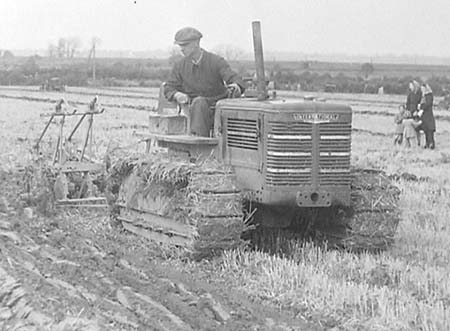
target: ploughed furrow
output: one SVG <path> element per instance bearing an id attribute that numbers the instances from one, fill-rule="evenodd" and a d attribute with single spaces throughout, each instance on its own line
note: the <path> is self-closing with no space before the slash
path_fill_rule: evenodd
<path id="1" fill-rule="evenodd" d="M 217 323 L 223 323 L 230 319 L 229 309 L 223 306 L 208 293 L 198 295 L 182 283 L 159 277 L 151 273 L 153 267 L 147 262 L 143 269 L 131 262 L 130 247 L 125 238 L 121 236 L 112 241 L 103 239 L 113 234 L 106 232 L 93 236 L 82 230 L 78 233 L 65 228 L 64 234 L 59 229 L 60 239 L 55 242 L 55 236 L 47 238 L 25 239 L 14 231 L 1 248 L 0 263 L 7 264 L 7 270 L 0 266 L 0 330 L 46 330 L 50 331 L 71 330 L 87 331 L 100 330 L 165 330 L 184 331 L 214 328 Z M 145 248 L 135 260 L 146 260 Z M 145 244 L 136 240 L 133 244 Z M 58 246 L 66 247 L 62 251 Z"/>
<path id="2" fill-rule="evenodd" d="M 65 296 L 70 297 L 77 293 L 81 296 L 81 292 L 74 287 L 64 281 L 43 275 L 36 266 L 36 261 L 30 262 L 31 254 L 23 251 L 18 247 L 6 248 L 4 245 L 0 258 L 0 262 L 6 259 L 9 263 L 8 269 L 0 267 L 0 330 L 25 330 L 32 331 L 47 330 L 51 331 L 66 330 L 76 330 L 85 331 L 100 330 L 98 322 L 94 319 L 78 316 L 69 312 L 59 316 L 56 314 L 56 310 L 51 311 L 40 308 L 46 303 L 39 304 L 37 297 L 42 296 L 41 290 L 47 286 L 54 287 L 61 297 Z M 34 286 L 30 288 L 30 284 L 25 284 L 30 281 L 34 281 Z M 36 290 L 36 284 L 41 283 L 41 287 Z M 57 300 L 62 300 L 53 296 L 49 299 Z M 17 279 L 26 277 L 26 281 Z M 23 259 L 24 255 L 29 258 Z"/>
<path id="3" fill-rule="evenodd" d="M 19 282 L 9 275 L 4 269 L 0 267 L 0 330 L 13 330 L 26 325 L 28 326 L 27 330 L 38 330 L 38 328 L 49 324 L 52 320 L 48 317 L 42 314 L 35 312 L 29 301 L 27 293 Z"/>

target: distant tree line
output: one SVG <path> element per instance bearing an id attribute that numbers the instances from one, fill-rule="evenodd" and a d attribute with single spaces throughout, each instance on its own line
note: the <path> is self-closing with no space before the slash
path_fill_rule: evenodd
<path id="1" fill-rule="evenodd" d="M 308 63 L 300 63 L 297 69 L 284 68 L 279 64 L 273 65 L 267 69 L 267 78 L 274 82 L 275 88 L 281 90 L 323 91 L 329 86 L 333 86 L 333 92 L 346 93 L 378 93 L 379 88 L 383 87 L 384 94 L 405 94 L 408 88 L 408 83 L 414 79 L 420 81 L 420 77 L 408 76 L 400 77 L 384 76 L 378 77 L 374 75 L 376 68 L 370 63 L 362 65 L 359 74 L 353 75 L 341 73 L 334 74 L 314 72 Z M 0 56 L 0 85 L 42 85 L 48 78 L 59 77 L 64 84 L 70 86 L 86 86 L 92 83 L 92 77 L 88 60 L 65 60 L 66 56 L 71 57 L 73 49 L 65 47 L 65 56 L 61 59 L 55 59 L 55 65 L 50 65 L 52 59 L 33 56 L 21 61 L 10 61 L 5 62 L 4 58 L 14 58 L 13 54 L 4 51 Z M 168 78 L 172 63 L 180 56 L 175 51 L 168 60 L 138 59 L 134 60 L 126 59 L 98 59 L 96 69 L 96 84 L 108 86 L 158 86 Z M 450 91 L 450 79 L 446 76 L 433 76 L 425 80 L 433 89 L 435 95 L 447 95 Z M 243 76 L 253 76 L 253 65 L 233 61 L 232 66 Z"/>
<path id="2" fill-rule="evenodd" d="M 333 92 L 344 93 L 378 93 L 381 86 L 385 94 L 405 94 L 408 88 L 408 85 L 411 80 L 423 81 L 420 77 L 409 75 L 401 77 L 385 76 L 379 77 L 371 76 L 375 69 L 373 65 L 369 63 L 365 63 L 361 67 L 360 75 L 347 75 L 343 73 L 332 75 L 328 73 L 320 73 L 308 70 L 308 66 L 302 66 L 306 69 L 298 73 L 291 69 L 283 69 L 276 64 L 269 73 L 269 80 L 274 81 L 276 89 L 285 90 L 320 91 L 324 91 L 328 86 L 333 86 Z M 433 76 L 424 81 L 431 86 L 435 95 L 445 95 L 450 93 L 450 79 L 446 76 Z"/>
<path id="3" fill-rule="evenodd" d="M 76 61 L 62 64 L 56 61 L 54 66 L 44 65 L 40 65 L 42 58 L 38 56 L 32 56 L 23 61 L 19 64 L 15 62 L 7 65 L 1 65 L 0 59 L 0 85 L 41 85 L 48 79 L 55 77 L 59 77 L 62 83 L 69 86 L 86 86 L 92 83 L 91 70 L 88 60 L 84 61 Z M 96 84 L 108 86 L 159 86 L 161 82 L 167 79 L 170 71 L 170 65 L 161 65 L 153 60 L 113 61 L 103 61 L 99 60 L 97 64 L 96 73 Z"/>
<path id="4" fill-rule="evenodd" d="M 333 76 L 329 74 L 320 74 L 316 72 L 305 71 L 299 74 L 287 71 L 278 71 L 269 79 L 275 82 L 276 89 L 285 90 L 320 91 L 324 91 L 326 87 L 332 85 L 334 88 L 333 92 L 346 93 L 378 93 L 380 86 L 385 94 L 405 94 L 408 88 L 408 85 L 411 80 L 421 81 L 420 77 L 409 76 L 399 77 L 390 77 L 386 76 L 374 78 L 365 79 L 361 76 L 349 76 L 342 73 Z M 435 95 L 447 95 L 450 91 L 450 79 L 445 76 L 433 76 L 425 81 L 431 86 Z"/>

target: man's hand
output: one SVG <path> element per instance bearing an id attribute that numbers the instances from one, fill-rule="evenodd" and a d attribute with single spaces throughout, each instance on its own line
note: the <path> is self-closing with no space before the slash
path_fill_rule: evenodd
<path id="1" fill-rule="evenodd" d="M 237 83 L 234 83 L 227 85 L 227 87 L 230 92 L 230 97 L 233 98 L 237 98 L 241 96 L 242 92 L 241 88 L 240 87 Z"/>
<path id="2" fill-rule="evenodd" d="M 174 99 L 175 99 L 177 103 L 182 104 L 180 105 L 187 104 L 189 101 L 189 96 L 184 93 L 180 92 L 176 92 L 174 95 Z"/>

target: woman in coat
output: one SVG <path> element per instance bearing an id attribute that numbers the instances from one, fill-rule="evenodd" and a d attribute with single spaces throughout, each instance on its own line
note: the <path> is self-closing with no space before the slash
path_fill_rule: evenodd
<path id="1" fill-rule="evenodd" d="M 422 123 L 421 127 L 424 131 L 426 140 L 425 144 L 425 148 L 435 149 L 434 133 L 436 129 L 434 116 L 432 108 L 433 106 L 433 94 L 431 89 L 428 84 L 423 84 L 421 88 L 422 94 L 423 96 L 421 101 L 420 110 Z"/>
<path id="2" fill-rule="evenodd" d="M 409 83 L 409 92 L 407 98 L 406 105 L 406 109 L 412 114 L 413 114 L 419 110 L 419 106 L 421 102 L 422 96 L 422 92 L 420 84 L 416 81 L 414 80 Z"/>

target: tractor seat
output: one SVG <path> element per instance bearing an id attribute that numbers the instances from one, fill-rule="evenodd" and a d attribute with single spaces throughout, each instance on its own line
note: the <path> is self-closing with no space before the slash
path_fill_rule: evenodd
<path id="1" fill-rule="evenodd" d="M 162 83 L 160 87 L 158 105 L 155 112 L 149 114 L 149 128 L 147 132 L 138 132 L 134 134 L 142 139 L 140 140 L 146 142 L 146 151 L 150 152 L 151 148 L 156 145 L 159 147 L 167 148 L 171 151 L 186 153 L 189 157 L 194 158 L 205 156 L 209 156 L 218 144 L 218 139 L 214 138 L 189 135 L 190 119 L 188 110 L 187 112 L 180 110 L 176 103 L 168 101 L 165 97 L 163 92 L 165 83 Z"/>

